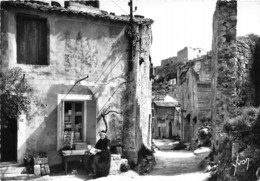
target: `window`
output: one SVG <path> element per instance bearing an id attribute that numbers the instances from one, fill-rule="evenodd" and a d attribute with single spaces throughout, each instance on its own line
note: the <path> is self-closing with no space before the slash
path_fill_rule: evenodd
<path id="1" fill-rule="evenodd" d="M 58 94 L 58 112 L 57 135 L 57 150 L 70 145 L 71 147 L 75 144 L 84 142 L 85 143 L 93 145 L 96 143 L 96 101 L 92 99 L 92 95 L 70 95 Z"/>
<path id="2" fill-rule="evenodd" d="M 65 104 L 64 113 L 64 132 L 66 132 L 70 134 L 72 131 L 73 135 L 73 138 L 74 142 L 83 141 L 83 134 L 84 134 L 83 130 L 83 126 L 86 124 L 83 119 L 84 115 L 84 110 L 83 112 L 84 106 L 84 102 L 77 102 L 69 101 L 65 101 L 64 106 Z"/>
<path id="3" fill-rule="evenodd" d="M 42 65 L 46 65 L 48 64 L 47 57 L 48 52 L 47 51 L 47 20 L 42 18 L 28 16 L 22 15 L 17 15 L 16 21 L 17 23 L 17 63 L 21 64 Z"/>

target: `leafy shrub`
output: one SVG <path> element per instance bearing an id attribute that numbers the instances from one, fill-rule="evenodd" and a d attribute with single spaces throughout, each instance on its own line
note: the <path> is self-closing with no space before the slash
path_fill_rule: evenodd
<path id="1" fill-rule="evenodd" d="M 237 155 L 221 155 L 222 160 L 220 162 L 218 166 L 217 176 L 218 180 L 225 174 L 225 178 L 231 178 L 234 180 L 245 181 L 252 180 L 252 181 L 257 179 L 255 173 L 260 164 L 260 132 L 259 134 L 260 126 L 260 109 L 252 107 L 239 108 L 238 112 L 237 117 L 224 122 L 223 127 L 223 131 L 228 135 L 228 139 L 233 143 L 235 143 L 238 145 L 238 149 L 233 149 L 237 151 Z M 224 150 L 224 154 L 225 153 L 231 154 L 230 153 L 227 148 L 228 144 L 219 149 Z M 241 160 L 249 159 L 249 165 L 241 164 Z M 240 165 L 238 165 L 236 171 L 234 166 L 238 157 Z"/>
<path id="2" fill-rule="evenodd" d="M 200 142 L 199 146 L 211 146 L 211 141 L 212 133 L 211 126 L 207 125 L 208 126 L 203 126 L 199 128 L 198 133 L 198 138 Z"/>
<path id="3" fill-rule="evenodd" d="M 29 106 L 30 102 L 29 95 L 30 94 L 32 90 L 20 68 L 15 68 L 5 71 L 0 70 L 0 101 L 1 107 L 0 122 L 3 124 L 7 125 L 9 120 L 16 120 L 18 117 L 23 111 L 26 112 L 29 110 Z"/>
<path id="4" fill-rule="evenodd" d="M 152 150 L 150 150 L 143 145 L 142 145 L 138 153 L 138 163 L 135 169 L 139 174 L 149 173 L 153 168 L 155 165 L 156 164 L 154 155 L 153 154 Z"/>
<path id="5" fill-rule="evenodd" d="M 127 172 L 130 168 L 131 167 L 127 164 L 121 164 L 120 167 L 120 171 L 123 172 Z"/>
<path id="6" fill-rule="evenodd" d="M 241 109 L 238 111 L 238 116 L 225 122 L 223 126 L 223 131 L 227 133 L 231 136 L 231 140 L 236 142 L 240 142 L 249 145 L 254 146 L 259 148 L 260 146 L 260 135 L 259 131 L 260 129 L 260 125 L 259 108 L 250 107 L 246 107 Z"/>

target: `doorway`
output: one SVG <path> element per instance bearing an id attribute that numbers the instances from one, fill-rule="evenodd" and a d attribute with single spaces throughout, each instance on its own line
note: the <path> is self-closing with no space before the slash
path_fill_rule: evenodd
<path id="1" fill-rule="evenodd" d="M 2 123 L 1 126 L 1 162 L 4 162 L 17 161 L 17 121 L 18 120 L 15 119 L 11 120 L 7 123 Z"/>
<path id="2" fill-rule="evenodd" d="M 259 40 L 255 50 L 254 59 L 254 73 L 256 75 L 252 78 L 255 79 L 255 86 L 256 102 L 256 106 L 260 106 L 260 70 L 259 72 L 260 64 L 260 42 Z"/>
<path id="3" fill-rule="evenodd" d="M 172 121 L 170 119 L 169 124 L 169 138 L 172 138 L 173 134 L 172 136 Z"/>
<path id="4" fill-rule="evenodd" d="M 186 121 L 184 127 L 184 141 L 186 142 L 190 142 L 191 140 L 191 133 L 192 135 L 191 131 L 190 118 L 191 117 L 189 113 L 186 117 Z"/>

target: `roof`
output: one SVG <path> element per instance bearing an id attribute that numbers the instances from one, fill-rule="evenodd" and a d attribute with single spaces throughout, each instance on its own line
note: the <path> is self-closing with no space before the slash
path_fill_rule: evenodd
<path id="1" fill-rule="evenodd" d="M 174 102 L 170 102 L 158 101 L 154 101 L 155 105 L 159 107 L 175 107 L 179 105 Z"/>
<path id="2" fill-rule="evenodd" d="M 62 7 L 53 6 L 45 4 L 41 4 L 33 2 L 9 1 L 3 1 L 5 2 L 0 2 L 2 3 L 2 7 L 7 8 L 27 9 L 31 10 L 35 10 L 45 12 L 50 12 L 63 14 L 81 16 L 97 19 L 107 20 L 117 22 L 128 23 L 131 17 L 127 16 L 117 16 L 109 14 L 104 12 L 100 14 L 91 12 L 86 12 L 69 9 Z M 154 21 L 151 19 L 147 18 L 143 18 L 139 16 L 140 17 L 134 17 L 133 19 L 134 23 L 139 24 L 152 24 Z"/>

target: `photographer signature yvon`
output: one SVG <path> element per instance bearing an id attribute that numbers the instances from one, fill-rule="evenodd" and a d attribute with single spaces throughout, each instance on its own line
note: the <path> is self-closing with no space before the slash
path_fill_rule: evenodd
<path id="1" fill-rule="evenodd" d="M 248 158 L 244 158 L 246 159 L 239 160 L 238 155 L 237 156 L 235 163 L 236 164 L 232 164 L 235 168 L 234 173 L 234 177 L 236 175 L 237 167 L 239 166 L 246 165 L 247 167 L 247 169 L 248 171 L 250 159 Z"/>

